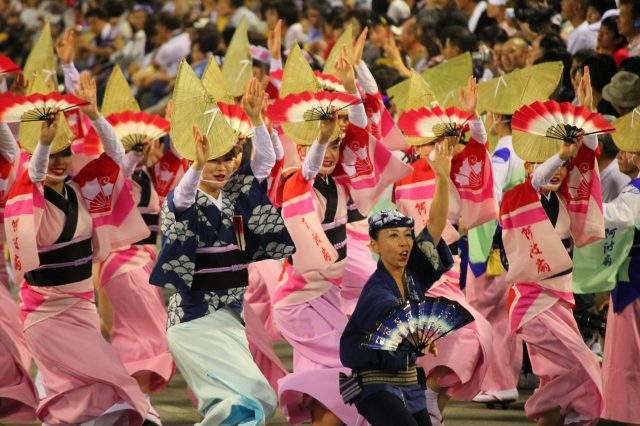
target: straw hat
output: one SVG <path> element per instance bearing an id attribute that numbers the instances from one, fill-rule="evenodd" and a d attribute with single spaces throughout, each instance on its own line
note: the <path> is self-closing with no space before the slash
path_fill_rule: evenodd
<path id="1" fill-rule="evenodd" d="M 209 93 L 213 95 L 216 101 L 231 104 L 235 104 L 235 99 L 229 92 L 225 84 L 223 74 L 214 56 L 210 56 L 209 60 L 202 76 L 202 84 Z"/>
<path id="2" fill-rule="evenodd" d="M 241 96 L 244 92 L 246 86 L 252 77 L 252 62 L 250 52 L 250 46 L 247 31 L 247 25 L 244 18 L 243 18 L 234 33 L 224 58 L 222 69 L 222 74 L 227 88 L 231 96 Z"/>
<path id="3" fill-rule="evenodd" d="M 515 130 L 512 132 L 513 142 L 513 148 L 516 154 L 524 161 L 532 163 L 542 163 L 557 153 L 560 148 L 562 141 Z"/>
<path id="4" fill-rule="evenodd" d="M 57 80 L 55 56 L 49 21 L 45 21 L 45 24 L 39 37 L 28 56 L 24 67 L 23 72 L 27 80 L 33 79 L 34 74 L 42 71 L 44 80 L 51 92 L 57 90 L 58 81 Z"/>
<path id="5" fill-rule="evenodd" d="M 32 154 L 40 140 L 42 125 L 43 121 L 32 121 L 30 122 L 21 122 L 19 126 L 19 141 L 22 148 Z M 55 154 L 69 147 L 75 136 L 63 114 L 59 121 L 57 130 L 50 148 L 50 153 Z M 34 93 L 47 94 L 53 91 L 45 81 L 45 76 L 43 72 L 35 72 L 30 79 L 27 93 L 30 95 Z"/>
<path id="6" fill-rule="evenodd" d="M 344 31 L 340 37 L 336 42 L 332 48 L 330 52 L 324 65 L 323 72 L 324 74 L 335 75 L 335 64 L 339 58 L 341 54 L 342 48 L 346 46 L 348 51 L 352 51 L 352 41 L 353 37 L 352 28 L 351 24 L 346 27 Z"/>
<path id="7" fill-rule="evenodd" d="M 416 72 L 412 69 L 410 78 L 389 88 L 387 92 L 389 96 L 394 98 L 394 102 L 397 106 L 399 111 L 402 112 L 423 107 L 429 107 L 437 104 L 437 99 L 428 83 Z"/>
<path id="8" fill-rule="evenodd" d="M 132 94 L 128 83 L 119 66 L 115 65 L 107 82 L 101 108 L 101 113 L 106 117 L 112 114 L 126 111 L 139 112 L 140 108 L 138 103 Z"/>
<path id="9" fill-rule="evenodd" d="M 562 77 L 563 68 L 562 61 L 539 64 L 517 70 L 500 77 L 479 84 L 478 103 L 478 112 L 491 112 L 501 114 L 511 115 L 520 107 L 538 101 L 544 101 L 549 99 L 557 89 Z"/>
<path id="10" fill-rule="evenodd" d="M 310 66 L 304 57 L 300 48 L 297 43 L 294 43 L 285 64 L 283 72 L 282 83 L 280 91 L 280 97 L 284 97 L 293 93 L 310 92 L 314 93 L 321 92 L 322 88 L 314 74 Z M 307 146 L 313 144 L 318 134 L 319 122 L 315 121 L 295 123 L 282 123 L 281 126 L 286 136 L 297 144 Z M 339 136 L 340 132 L 338 125 L 332 139 Z"/>
<path id="11" fill-rule="evenodd" d="M 637 107 L 629 113 L 619 118 L 612 123 L 617 131 L 611 135 L 616 145 L 620 150 L 628 152 L 640 152 L 640 106 Z"/>
<path id="12" fill-rule="evenodd" d="M 210 154 L 209 159 L 219 158 L 229 152 L 234 146 L 237 140 L 231 127 L 219 111 L 216 101 L 213 96 L 208 93 L 188 63 L 183 59 L 180 64 L 173 92 L 173 105 L 171 117 L 171 136 L 174 146 L 181 156 L 189 160 L 195 160 L 195 143 L 193 135 L 192 125 L 196 125 L 203 134 L 207 136 L 210 146 Z"/>
<path id="13" fill-rule="evenodd" d="M 466 87 L 468 77 L 473 74 L 471 53 L 467 52 L 434 67 L 425 70 L 422 75 L 433 91 L 439 103 L 444 109 L 453 106 L 460 109 L 459 94 L 460 88 Z"/>

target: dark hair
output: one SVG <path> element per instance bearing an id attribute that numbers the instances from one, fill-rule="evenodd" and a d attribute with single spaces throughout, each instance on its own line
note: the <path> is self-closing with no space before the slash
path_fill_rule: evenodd
<path id="1" fill-rule="evenodd" d="M 611 16 L 601 21 L 601 28 L 605 28 L 613 34 L 614 40 L 617 40 L 617 49 L 622 48 L 626 43 L 626 38 L 619 33 L 619 29 L 617 23 L 617 17 Z"/>
<path id="2" fill-rule="evenodd" d="M 437 37 L 434 30 L 426 30 L 423 28 L 421 39 L 421 44 L 424 45 L 427 50 L 429 57 L 439 56 L 441 52 L 441 46 Z"/>
<path id="3" fill-rule="evenodd" d="M 194 39 L 193 44 L 198 44 L 199 48 L 202 53 L 206 53 L 210 52 L 212 53 L 217 50 L 218 46 L 220 43 L 220 36 L 217 29 L 214 31 L 207 27 L 208 31 L 199 32 L 198 36 Z"/>
<path id="4" fill-rule="evenodd" d="M 467 28 L 459 26 L 454 26 L 446 29 L 443 35 L 444 41 L 449 40 L 450 45 L 457 47 L 460 51 L 460 53 L 471 52 L 475 51 L 477 47 L 477 42 L 476 38 Z"/>
<path id="5" fill-rule="evenodd" d="M 566 50 L 565 43 L 557 33 L 553 32 L 548 32 L 543 34 L 539 44 L 541 49 L 545 52 L 552 50 Z"/>
<path id="6" fill-rule="evenodd" d="M 166 27 L 170 31 L 174 31 L 180 28 L 180 20 L 175 16 L 168 13 L 164 13 L 159 16 L 158 21 L 158 25 Z"/>
<path id="7" fill-rule="evenodd" d="M 90 8 L 85 14 L 85 18 L 87 19 L 93 17 L 102 20 L 106 20 L 107 16 L 104 10 L 100 8 Z"/>
<path id="8" fill-rule="evenodd" d="M 113 1 L 105 2 L 105 13 L 108 18 L 114 18 L 119 17 L 125 12 L 126 8 L 125 4 L 121 1 Z"/>
<path id="9" fill-rule="evenodd" d="M 230 6 L 236 9 L 245 6 L 245 0 L 230 0 Z"/>
<path id="10" fill-rule="evenodd" d="M 296 4 L 291 0 L 276 0 L 269 2 L 265 3 L 262 8 L 263 15 L 270 10 L 275 10 L 278 16 L 278 18 L 283 20 L 287 26 L 291 26 L 297 22 L 298 22 L 299 18 L 298 10 Z"/>
<path id="11" fill-rule="evenodd" d="M 612 138 L 611 134 L 599 134 L 598 137 L 598 141 L 602 143 L 601 157 L 611 160 L 615 159 L 619 150 L 615 144 Z"/>
<path id="12" fill-rule="evenodd" d="M 371 72 L 374 78 L 378 85 L 381 94 L 386 96 L 387 90 L 391 87 L 398 82 L 400 75 L 397 69 L 393 67 L 386 65 L 375 65 L 371 68 Z"/>
<path id="13" fill-rule="evenodd" d="M 605 54 L 598 54 L 583 61 L 583 66 L 589 66 L 591 77 L 591 85 L 595 91 L 601 92 L 605 85 L 609 83 L 614 75 L 617 73 L 617 68 L 614 60 L 612 56 Z"/>
<path id="14" fill-rule="evenodd" d="M 492 47 L 498 43 L 503 43 L 510 39 L 505 30 L 497 25 L 491 25 L 481 29 L 478 34 L 478 41 L 483 42 L 489 46 Z"/>
<path id="15" fill-rule="evenodd" d="M 559 95 L 557 100 L 560 102 L 571 101 L 574 95 L 572 87 L 570 83 L 571 81 L 571 64 L 572 56 L 565 50 L 554 49 L 545 52 L 541 57 L 536 60 L 534 64 L 546 63 L 547 62 L 561 61 L 563 64 L 563 75 L 562 80 L 559 86 L 560 90 Z"/>
<path id="16" fill-rule="evenodd" d="M 616 4 L 614 0 L 589 0 L 586 7 L 591 7 L 597 10 L 601 17 L 606 11 L 617 8 Z"/>
<path id="17" fill-rule="evenodd" d="M 620 71 L 626 71 L 634 73 L 640 76 L 640 56 L 634 56 L 632 57 L 628 57 L 627 59 L 623 60 L 621 64 L 620 65 Z"/>

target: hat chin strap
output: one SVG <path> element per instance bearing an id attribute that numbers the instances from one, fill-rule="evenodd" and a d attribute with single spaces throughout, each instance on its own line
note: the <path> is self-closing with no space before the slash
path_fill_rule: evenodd
<path id="1" fill-rule="evenodd" d="M 63 176 L 52 175 L 47 173 L 45 176 L 50 179 L 52 180 L 59 181 L 63 181 L 67 179 L 68 175 L 69 174 L 61 175 Z"/>
<path id="2" fill-rule="evenodd" d="M 213 184 L 223 184 L 223 185 L 227 183 L 229 181 L 227 180 L 222 181 L 207 179 L 200 179 L 200 182 L 208 183 Z"/>

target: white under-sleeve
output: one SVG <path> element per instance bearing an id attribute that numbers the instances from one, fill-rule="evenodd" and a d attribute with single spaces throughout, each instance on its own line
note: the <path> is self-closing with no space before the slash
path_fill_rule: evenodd
<path id="1" fill-rule="evenodd" d="M 374 95 L 378 93 L 379 91 L 377 84 L 372 74 L 364 61 L 362 61 L 358 64 L 354 66 L 358 77 L 358 80 L 364 90 L 367 94 Z"/>
<path id="2" fill-rule="evenodd" d="M 348 106 L 348 112 L 349 122 L 355 126 L 360 128 L 364 128 L 368 125 L 368 120 L 364 106 L 361 102 L 354 105 Z M 361 100 L 360 94 L 358 92 L 350 94 L 355 97 Z"/>
<path id="3" fill-rule="evenodd" d="M 282 59 L 275 59 L 272 57 L 270 57 L 269 68 L 270 66 L 270 73 L 283 69 Z"/>
<path id="4" fill-rule="evenodd" d="M 5 123 L 0 123 L 0 153 L 9 163 L 13 163 L 16 159 L 18 155 L 19 151 L 17 143 L 9 126 Z"/>
<path id="5" fill-rule="evenodd" d="M 583 144 L 589 148 L 590 149 L 594 151 L 596 150 L 598 146 L 598 142 L 597 135 L 593 134 L 592 135 L 588 135 L 584 136 L 583 140 Z"/>
<path id="6" fill-rule="evenodd" d="M 176 213 L 180 213 L 186 210 L 194 204 L 196 200 L 196 194 L 202 171 L 197 171 L 192 165 L 180 180 L 174 191 L 174 197 L 173 199 Z"/>
<path id="7" fill-rule="evenodd" d="M 253 146 L 254 152 L 251 161 L 251 168 L 256 179 L 261 182 L 268 177 L 275 164 L 276 159 L 275 154 L 270 136 L 265 124 L 253 128 Z"/>
<path id="8" fill-rule="evenodd" d="M 532 176 L 531 183 L 534 189 L 538 191 L 548 183 L 556 172 L 565 162 L 560 158 L 557 153 L 535 169 Z"/>
<path id="9" fill-rule="evenodd" d="M 276 161 L 278 161 L 284 158 L 284 148 L 280 139 L 277 131 L 274 131 L 270 133 L 271 140 L 273 147 L 275 155 Z"/>
<path id="10" fill-rule="evenodd" d="M 329 143 L 321 144 L 316 140 L 311 146 L 308 151 L 305 157 L 303 162 L 302 169 L 303 176 L 305 180 L 309 181 L 315 178 L 321 169 L 324 158 L 325 153 Z"/>
<path id="11" fill-rule="evenodd" d="M 38 143 L 31 157 L 28 170 L 29 176 L 32 182 L 36 183 L 44 181 L 47 173 L 50 149 L 50 146 L 48 146 Z"/>
<path id="12" fill-rule="evenodd" d="M 509 173 L 509 160 L 505 162 L 501 159 L 497 160 L 492 157 L 492 163 L 494 182 L 494 186 L 496 190 L 497 199 L 500 205 L 504 189 L 508 181 Z"/>
<path id="13" fill-rule="evenodd" d="M 65 89 L 67 93 L 74 94 L 78 85 L 79 79 L 79 73 L 73 62 L 67 64 L 63 64 L 62 67 L 64 74 Z"/>
<path id="14" fill-rule="evenodd" d="M 125 151 L 116 134 L 111 124 L 101 115 L 96 121 L 92 121 L 92 125 L 98 134 L 102 142 L 104 150 L 116 163 L 121 169 L 123 166 L 123 160 L 125 155 Z"/>
<path id="15" fill-rule="evenodd" d="M 136 155 L 135 151 L 130 151 L 129 153 L 125 154 L 122 167 L 122 172 L 125 177 L 130 177 L 134 172 L 136 167 L 144 157 Z"/>
<path id="16" fill-rule="evenodd" d="M 484 124 L 479 118 L 474 118 L 469 121 L 470 133 L 470 137 L 482 144 L 486 144 L 488 141 L 486 130 Z"/>
<path id="17" fill-rule="evenodd" d="M 612 201 L 607 203 L 603 203 L 604 211 L 604 223 L 606 228 L 628 228 L 636 225 L 639 220 L 640 204 L 640 197 L 635 187 L 631 185 L 627 185 L 619 195 Z"/>

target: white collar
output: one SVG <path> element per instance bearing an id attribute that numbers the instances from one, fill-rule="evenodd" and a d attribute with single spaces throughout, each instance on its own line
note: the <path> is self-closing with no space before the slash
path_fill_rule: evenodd
<path id="1" fill-rule="evenodd" d="M 607 176 L 613 173 L 617 168 L 617 159 L 614 158 L 600 173 L 600 176 L 601 180 Z"/>

